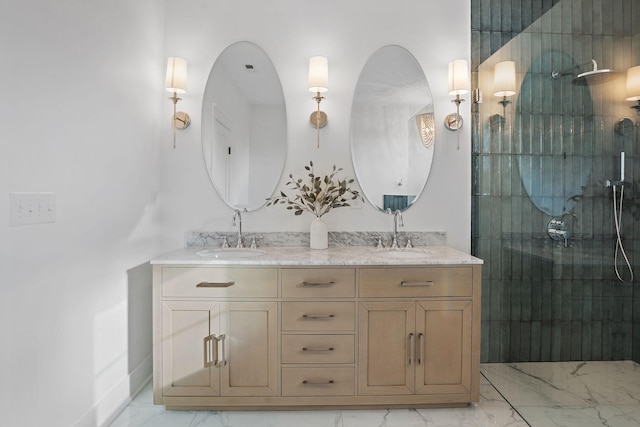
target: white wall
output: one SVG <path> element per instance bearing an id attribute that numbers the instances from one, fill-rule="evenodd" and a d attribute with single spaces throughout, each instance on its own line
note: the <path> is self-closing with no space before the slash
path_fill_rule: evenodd
<path id="1" fill-rule="evenodd" d="M 4 4 L 0 16 L 0 80 L 3 84 L 0 118 L 2 133 L 0 148 L 0 343 L 0 426 L 61 426 L 102 424 L 150 374 L 150 268 L 144 264 L 164 248 L 158 246 L 159 209 L 153 198 L 160 192 L 158 135 L 166 96 L 163 90 L 163 5 L 153 0 L 114 0 L 101 2 L 80 0 L 25 0 Z M 9 227 L 9 192 L 55 192 L 57 196 L 57 219 L 55 223 Z"/>
<path id="2" fill-rule="evenodd" d="M 189 89 L 179 107 L 192 115 L 192 126 L 178 134 L 178 149 L 163 149 L 163 190 L 164 236 L 169 244 L 178 247 L 184 243 L 183 233 L 188 230 L 232 230 L 231 222 L 232 210 L 223 203 L 210 183 L 201 156 L 200 133 L 202 93 L 210 70 L 218 55 L 231 43 L 244 40 L 256 43 L 270 56 L 281 79 L 286 101 L 289 145 L 284 176 L 302 174 L 304 165 L 313 159 L 318 174 L 327 171 L 335 163 L 350 176 L 354 176 L 349 147 L 350 110 L 357 79 L 369 55 L 384 45 L 397 44 L 407 48 L 417 59 L 423 68 L 434 96 L 437 127 L 436 151 L 429 181 L 421 198 L 405 215 L 405 231 L 446 231 L 449 245 L 465 251 L 470 250 L 470 102 L 462 103 L 462 113 L 466 121 L 461 136 L 461 150 L 456 151 L 456 136 L 442 125 L 445 114 L 456 111 L 447 92 L 447 65 L 450 60 L 470 57 L 470 6 L 467 0 L 438 1 L 413 0 L 373 2 L 369 0 L 272 0 L 187 0 L 179 2 L 166 2 L 167 14 L 165 55 L 185 56 L 189 64 Z M 323 55 L 329 58 L 329 89 L 321 108 L 329 115 L 329 125 L 321 131 L 321 149 L 315 149 L 315 131 L 307 121 L 315 106 L 307 87 L 308 58 L 314 55 Z M 373 230 L 391 231 L 392 219 L 366 204 L 362 209 L 340 209 L 324 217 L 330 230 L 343 231 Z M 243 228 L 247 231 L 307 231 L 312 218 L 308 215 L 296 217 L 281 207 L 269 207 L 244 215 Z M 170 106 L 166 105 L 165 114 L 170 117 Z"/>

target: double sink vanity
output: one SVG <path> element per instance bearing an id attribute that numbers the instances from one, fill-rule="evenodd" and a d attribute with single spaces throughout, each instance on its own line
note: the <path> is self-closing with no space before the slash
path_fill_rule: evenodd
<path id="1" fill-rule="evenodd" d="M 465 405 L 479 400 L 481 260 L 445 246 L 426 246 L 409 249 L 377 249 L 373 247 L 331 247 L 326 250 L 312 250 L 305 247 L 267 247 L 256 249 L 222 249 L 191 246 L 153 259 L 153 372 L 154 402 L 170 409 L 275 409 L 413 407 Z"/>
<path id="2" fill-rule="evenodd" d="M 352 232 L 345 246 L 347 232 L 336 233 L 328 249 L 310 250 L 308 233 L 294 246 L 261 235 L 261 248 L 214 248 L 220 237 L 228 247 L 227 236 L 197 235 L 198 243 L 153 260 L 153 402 L 171 409 L 276 409 L 410 407 L 465 405 L 479 400 L 481 260 L 448 247 L 430 244 L 414 232 L 401 243 L 397 240 L 397 227 L 403 225 L 401 213 L 413 205 L 426 185 L 434 154 L 435 115 L 430 87 L 419 62 L 401 46 L 384 46 L 372 54 L 360 74 L 352 102 L 350 145 L 354 170 L 361 192 L 376 210 L 394 215 L 393 246 L 408 246 L 392 249 L 376 248 L 367 232 Z M 283 175 L 287 149 L 286 107 L 280 79 L 266 52 L 251 42 L 236 42 L 224 50 L 215 62 L 204 89 L 202 112 L 202 142 L 204 162 L 213 186 L 222 200 L 234 211 L 234 223 L 238 228 L 238 246 L 242 246 L 241 213 L 260 209 L 273 194 L 280 194 L 283 204 L 289 197 L 276 189 Z M 296 215 L 307 209 L 319 217 L 333 207 L 347 207 L 347 180 L 329 185 L 335 174 L 343 170 L 335 165 L 330 176 L 305 186 L 289 172 L 290 184 L 304 194 L 287 205 Z M 269 106 L 263 106 L 263 97 L 246 96 L 259 87 L 268 89 Z M 236 68 L 236 64 L 258 65 L 259 74 Z M 303 174 L 319 179 L 310 161 Z M 325 182 L 325 192 L 314 183 Z"/>

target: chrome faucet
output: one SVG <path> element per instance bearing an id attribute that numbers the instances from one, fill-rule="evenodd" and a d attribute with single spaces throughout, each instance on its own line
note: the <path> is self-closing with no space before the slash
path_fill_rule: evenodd
<path id="1" fill-rule="evenodd" d="M 242 219 L 240 210 L 236 209 L 234 212 L 232 225 L 235 226 L 237 225 L 238 229 L 236 248 L 244 248 L 242 230 Z M 245 211 L 246 213 L 246 208 Z"/>
<path id="2" fill-rule="evenodd" d="M 386 213 L 391 215 L 392 213 L 394 218 L 393 237 L 391 248 L 395 249 L 399 248 L 397 236 L 397 227 L 404 227 L 402 213 L 400 210 L 396 210 L 393 213 L 390 208 L 387 208 Z"/>

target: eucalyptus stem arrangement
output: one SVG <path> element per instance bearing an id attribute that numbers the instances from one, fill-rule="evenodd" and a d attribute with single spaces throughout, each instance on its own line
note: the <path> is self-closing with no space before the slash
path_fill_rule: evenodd
<path id="1" fill-rule="evenodd" d="M 322 177 L 315 174 L 312 160 L 307 167 L 306 165 L 304 170 L 308 171 L 308 179 L 306 182 L 302 179 L 295 179 L 292 174 L 289 174 L 290 181 L 286 182 L 286 186 L 294 191 L 294 197 L 290 197 L 284 191 L 280 191 L 280 195 L 268 198 L 267 206 L 279 204 L 286 204 L 288 210 L 293 210 L 295 216 L 300 215 L 305 211 L 309 212 L 319 218 L 331 211 L 333 208 L 346 207 L 350 206 L 348 200 L 355 200 L 361 197 L 359 191 L 352 189 L 348 186 L 356 180 L 352 179 L 339 179 L 335 176 L 344 169 L 333 166 L 331 174 Z"/>

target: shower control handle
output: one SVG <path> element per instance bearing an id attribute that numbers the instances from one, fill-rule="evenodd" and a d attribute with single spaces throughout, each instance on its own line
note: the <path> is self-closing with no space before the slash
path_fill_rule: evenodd
<path id="1" fill-rule="evenodd" d="M 568 247 L 568 242 L 570 235 L 566 221 L 562 218 L 552 218 L 548 223 L 547 228 L 547 232 L 549 236 L 553 240 L 560 241 L 564 241 L 564 247 Z"/>

